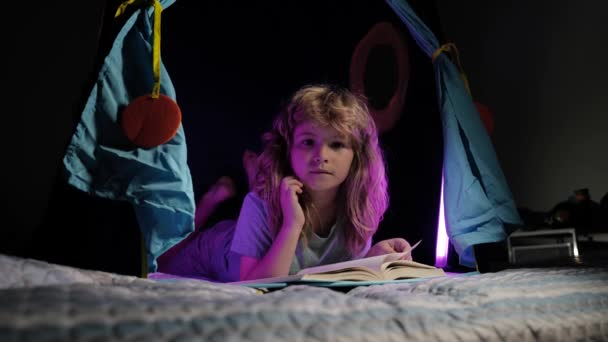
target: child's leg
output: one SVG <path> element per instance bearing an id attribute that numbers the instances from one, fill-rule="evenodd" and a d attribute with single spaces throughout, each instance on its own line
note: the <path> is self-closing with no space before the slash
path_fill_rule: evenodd
<path id="1" fill-rule="evenodd" d="M 234 181 L 229 177 L 222 175 L 201 198 L 196 206 L 195 217 L 194 219 L 195 223 L 195 230 L 199 230 L 203 227 L 207 220 L 220 203 L 234 196 L 236 192 Z"/>
<path id="2" fill-rule="evenodd" d="M 162 265 L 159 261 L 159 272 L 176 275 L 223 282 L 237 280 L 234 274 L 237 272 L 231 272 L 228 257 L 232 238 L 236 224 L 236 220 L 224 220 L 204 230 L 194 233 L 195 238 L 181 249 L 177 250 L 172 258 L 166 260 Z"/>
<path id="3" fill-rule="evenodd" d="M 235 186 L 233 180 L 228 177 L 224 176 L 219 178 L 201 198 L 198 203 L 196 208 L 194 221 L 196 230 L 157 258 L 159 272 L 167 272 L 167 266 L 178 252 L 191 242 L 200 232 L 209 217 L 218 205 L 235 194 Z"/>

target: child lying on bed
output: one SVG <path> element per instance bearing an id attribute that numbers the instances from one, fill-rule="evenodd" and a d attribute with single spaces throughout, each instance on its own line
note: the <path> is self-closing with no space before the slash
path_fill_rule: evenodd
<path id="1" fill-rule="evenodd" d="M 222 221 L 211 228 L 191 235 L 158 259 L 159 271 L 184 276 L 202 277 L 222 281 L 246 280 L 288 275 L 308 267 L 406 250 L 411 247 L 405 239 L 397 238 L 380 241 L 370 248 L 372 238 L 388 205 L 387 182 L 383 154 L 379 145 L 376 128 L 364 101 L 345 89 L 324 85 L 310 85 L 302 88 L 294 94 L 286 109 L 276 117 L 271 131 L 264 135 L 265 148 L 255 162 L 258 171 L 250 179 L 250 191 L 245 198 L 237 221 Z M 218 202 L 232 195 L 230 184 L 226 179 L 221 179 L 199 204 L 202 214 L 197 214 L 197 224 L 201 225 L 206 213 Z M 251 171 L 252 157 L 245 154 L 244 159 L 245 167 Z"/>

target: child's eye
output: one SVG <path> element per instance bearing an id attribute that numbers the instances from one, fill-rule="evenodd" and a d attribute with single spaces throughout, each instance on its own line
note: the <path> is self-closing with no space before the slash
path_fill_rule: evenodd
<path id="1" fill-rule="evenodd" d="M 336 149 L 345 148 L 346 146 L 346 144 L 340 141 L 335 141 L 331 143 L 330 146 L 332 149 Z"/>
<path id="2" fill-rule="evenodd" d="M 315 145 L 314 144 L 314 140 L 312 139 L 305 139 L 301 140 L 300 144 L 303 146 L 307 146 L 307 147 Z"/>

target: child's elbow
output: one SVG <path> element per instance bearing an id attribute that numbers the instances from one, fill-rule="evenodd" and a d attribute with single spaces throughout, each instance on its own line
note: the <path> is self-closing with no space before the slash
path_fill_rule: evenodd
<path id="1" fill-rule="evenodd" d="M 241 256 L 240 260 L 239 277 L 241 281 L 250 280 L 256 279 L 258 277 L 253 276 L 255 272 L 253 272 L 257 265 L 259 261 L 259 260 L 251 257 L 245 256 Z"/>

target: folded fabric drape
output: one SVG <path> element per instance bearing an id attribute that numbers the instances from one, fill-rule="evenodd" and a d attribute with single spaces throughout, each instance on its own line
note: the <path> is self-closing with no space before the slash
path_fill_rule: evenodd
<path id="1" fill-rule="evenodd" d="M 440 110 L 443 128 L 444 148 L 443 168 L 444 172 L 444 198 L 446 229 L 449 238 L 459 256 L 460 264 L 469 267 L 475 267 L 472 245 L 504 240 L 506 236 L 504 225 L 521 223 L 513 198 L 497 158 L 491 142 L 460 72 L 445 53 L 434 54 L 440 47 L 439 42 L 432 32 L 418 17 L 405 0 L 387 0 L 388 4 L 403 22 L 418 45 L 429 58 L 435 57 L 433 62 Z"/>
<path id="2" fill-rule="evenodd" d="M 173 138 L 166 143 L 153 148 L 143 149 L 132 144 L 123 132 L 119 121 L 122 110 L 134 99 L 151 92 L 155 83 L 152 64 L 154 7 L 145 6 L 135 9 L 118 34 L 109 53 L 105 59 L 82 112 L 81 119 L 69 143 L 63 160 L 67 181 L 71 185 L 94 196 L 131 202 L 134 208 L 146 250 L 146 260 L 149 272 L 156 271 L 156 258 L 194 230 L 194 198 L 191 175 L 187 162 L 187 150 L 184 131 L 181 125 Z M 176 93 L 168 73 L 161 61 L 160 66 L 160 93 L 176 100 Z M 160 4 L 165 10 L 176 0 L 161 0 Z"/>

